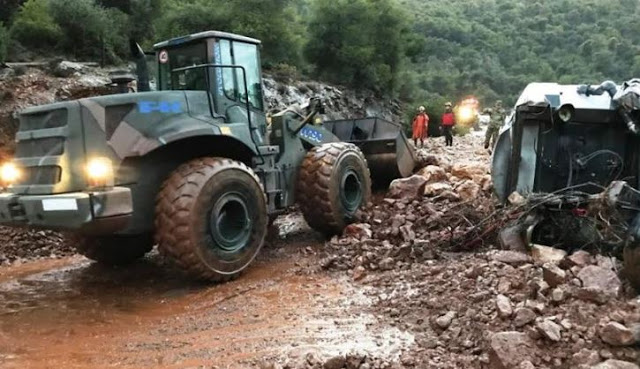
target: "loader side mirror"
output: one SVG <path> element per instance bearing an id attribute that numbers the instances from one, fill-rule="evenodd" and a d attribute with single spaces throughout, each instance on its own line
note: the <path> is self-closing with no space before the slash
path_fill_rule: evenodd
<path id="1" fill-rule="evenodd" d="M 149 74 L 149 70 L 145 54 L 142 48 L 133 38 L 130 42 L 130 49 L 132 57 L 136 64 L 136 68 L 137 80 L 138 91 L 142 92 L 146 91 L 150 91 Z"/>

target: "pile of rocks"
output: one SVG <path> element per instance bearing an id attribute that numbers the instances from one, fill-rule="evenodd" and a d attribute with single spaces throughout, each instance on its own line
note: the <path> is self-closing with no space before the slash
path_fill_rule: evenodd
<path id="1" fill-rule="evenodd" d="M 75 252 L 72 246 L 66 243 L 61 234 L 52 231 L 30 230 L 12 228 L 4 227 L 0 227 L 0 266 L 13 263 L 43 258 L 57 258 L 69 255 L 73 255 Z"/>
<path id="2" fill-rule="evenodd" d="M 489 156 L 473 154 L 481 139 L 466 137 L 457 140 L 456 152 L 448 152 L 437 142 L 430 142 L 432 149 L 440 155 L 420 153 L 425 167 L 416 176 L 395 182 L 386 197 L 360 214 L 361 223 L 348 227 L 343 235 L 328 242 L 323 266 L 328 269 L 345 270 L 364 287 L 373 302 L 372 310 L 382 321 L 414 334 L 416 344 L 396 361 L 366 368 L 415 367 L 459 368 L 638 368 L 640 336 L 640 302 L 633 291 L 622 283 L 619 276 L 620 264 L 615 258 L 579 251 L 569 255 L 563 250 L 537 245 L 526 252 L 479 247 L 463 253 L 452 251 L 451 243 L 468 240 L 465 235 L 494 210 L 487 173 Z M 463 163 L 448 160 L 455 155 L 479 160 Z M 495 240 L 493 232 L 485 244 L 490 247 Z"/>

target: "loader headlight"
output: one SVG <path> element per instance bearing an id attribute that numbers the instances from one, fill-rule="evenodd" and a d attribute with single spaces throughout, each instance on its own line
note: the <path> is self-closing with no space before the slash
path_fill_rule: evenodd
<path id="1" fill-rule="evenodd" d="M 17 165 L 13 163 L 9 162 L 10 163 L 4 163 L 0 168 L 0 187 L 6 187 L 15 183 L 21 178 L 21 172 Z"/>
<path id="2" fill-rule="evenodd" d="M 113 186 L 114 182 L 114 177 L 112 161 L 107 158 L 101 157 L 91 158 L 88 162 L 85 169 L 88 183 L 91 187 L 108 187 Z"/>
<path id="3" fill-rule="evenodd" d="M 472 108 L 468 107 L 461 107 L 458 112 L 458 119 L 462 121 L 466 122 L 471 121 L 474 116 L 474 111 Z"/>

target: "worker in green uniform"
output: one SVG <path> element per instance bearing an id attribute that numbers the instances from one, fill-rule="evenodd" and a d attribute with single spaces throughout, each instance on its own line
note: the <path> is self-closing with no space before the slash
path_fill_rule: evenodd
<path id="1" fill-rule="evenodd" d="M 488 112 L 491 116 L 489 124 L 486 132 L 484 145 L 485 149 L 495 146 L 500 128 L 501 128 L 504 122 L 506 115 L 505 111 L 502 106 L 502 101 L 498 100 L 495 104 L 494 108 Z"/>

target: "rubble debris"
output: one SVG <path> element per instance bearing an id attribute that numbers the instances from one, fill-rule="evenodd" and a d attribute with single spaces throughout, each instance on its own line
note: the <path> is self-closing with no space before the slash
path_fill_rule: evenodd
<path id="1" fill-rule="evenodd" d="M 78 73 L 82 72 L 85 66 L 79 63 L 68 61 L 61 61 L 58 63 L 54 63 L 54 67 L 52 69 L 53 74 L 57 77 L 66 78 L 70 77 Z"/>
<path id="2" fill-rule="evenodd" d="M 535 244 L 531 246 L 531 255 L 534 261 L 538 264 L 552 263 L 557 264 L 561 262 L 567 255 L 567 251 L 547 246 Z"/>
<path id="3" fill-rule="evenodd" d="M 508 200 L 511 205 L 516 206 L 520 206 L 525 204 L 526 203 L 526 199 L 521 195 L 517 192 L 514 192 L 509 195 Z"/>
<path id="4" fill-rule="evenodd" d="M 593 259 L 590 253 L 586 251 L 582 250 L 578 250 L 569 256 L 564 260 L 569 267 L 574 266 L 583 267 L 589 265 L 593 263 Z"/>
<path id="5" fill-rule="evenodd" d="M 619 323 L 615 322 L 609 322 L 600 328 L 599 334 L 601 339 L 606 343 L 615 346 L 627 346 L 636 343 L 636 340 L 632 331 L 623 325 Z"/>
<path id="6" fill-rule="evenodd" d="M 544 280 L 549 286 L 553 288 L 558 286 L 564 283 L 567 277 L 565 271 L 558 267 L 556 264 L 547 262 L 542 267 Z"/>
<path id="7" fill-rule="evenodd" d="M 532 322 L 537 318 L 537 314 L 532 310 L 528 308 L 523 307 L 515 309 L 515 317 L 513 322 L 516 327 L 522 327 Z"/>
<path id="8" fill-rule="evenodd" d="M 397 179 L 391 182 L 389 189 L 389 197 L 397 199 L 413 199 L 421 197 L 423 195 L 425 186 L 427 182 L 426 178 L 420 175 L 413 175 L 413 176 L 406 178 Z"/>
<path id="9" fill-rule="evenodd" d="M 441 167 L 437 165 L 428 165 L 422 169 L 417 173 L 427 179 L 427 183 L 430 183 L 446 181 L 448 179 L 446 171 Z"/>
<path id="10" fill-rule="evenodd" d="M 546 338 L 551 341 L 556 342 L 560 341 L 562 338 L 561 331 L 562 327 L 549 319 L 544 319 L 536 323 L 536 329 Z"/>
<path id="11" fill-rule="evenodd" d="M 62 235 L 56 232 L 41 230 L 28 230 L 4 227 L 0 227 L 0 266 L 28 260 L 43 258 L 59 258 L 75 254 L 74 248 L 66 242 Z"/>
<path id="12" fill-rule="evenodd" d="M 456 312 L 454 311 L 450 311 L 445 314 L 437 318 L 435 322 L 436 322 L 437 326 L 441 328 L 442 329 L 447 329 L 451 324 L 453 320 L 456 316 Z"/>
<path id="13" fill-rule="evenodd" d="M 581 269 L 577 275 L 577 278 L 582 282 L 582 287 L 579 291 L 578 297 L 590 301 L 601 303 L 606 302 L 610 297 L 614 297 L 619 295 L 622 285 L 620 280 L 616 273 L 609 269 L 606 269 L 592 264 Z"/>
<path id="14" fill-rule="evenodd" d="M 531 355 L 534 350 L 534 344 L 526 334 L 518 332 L 512 331 L 510 332 L 501 332 L 492 335 L 490 339 L 489 361 L 491 369 L 508 369 L 517 368 L 520 363 L 531 359 Z"/>
<path id="15" fill-rule="evenodd" d="M 530 256 L 522 252 L 505 250 L 500 250 L 490 254 L 491 259 L 500 262 L 514 266 L 518 266 L 526 264 L 531 262 Z"/>
<path id="16" fill-rule="evenodd" d="M 510 300 L 507 296 L 501 294 L 496 297 L 496 306 L 499 314 L 502 318 L 506 318 L 510 317 L 513 313 L 513 309 L 512 304 Z"/>

